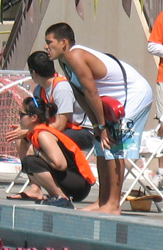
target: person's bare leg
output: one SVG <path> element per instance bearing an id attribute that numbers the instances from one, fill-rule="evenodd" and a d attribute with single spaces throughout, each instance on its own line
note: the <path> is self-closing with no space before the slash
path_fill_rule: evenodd
<path id="1" fill-rule="evenodd" d="M 37 186 L 35 182 L 34 184 L 32 180 L 30 177 L 31 182 L 30 183 L 30 188 L 25 192 L 29 197 L 37 199 L 43 199 L 41 200 L 46 199 L 47 199 L 47 197 L 43 195 L 43 193 L 40 186 L 38 184 Z"/>
<path id="2" fill-rule="evenodd" d="M 16 145 L 18 152 L 19 156 L 21 160 L 27 155 L 33 154 L 33 149 L 31 144 L 26 142 L 24 139 L 19 139 L 21 140 L 16 140 Z M 41 189 L 40 186 L 35 183 L 33 183 L 32 178 L 27 177 L 30 179 L 30 188 L 26 191 L 25 192 L 30 198 L 41 199 L 46 199 L 46 198 L 43 194 Z M 17 194 L 16 195 L 12 195 L 11 197 L 17 199 L 22 198 L 21 195 Z"/>
<path id="3" fill-rule="evenodd" d="M 123 182 L 124 170 L 125 165 L 123 159 L 119 160 L 107 160 L 107 161 L 103 159 L 103 164 L 99 164 L 99 173 L 101 177 L 101 186 L 99 196 L 99 208 L 94 211 L 97 211 L 103 213 L 113 214 L 117 214 L 117 215 L 121 214 L 120 204 L 121 191 Z"/>
<path id="4" fill-rule="evenodd" d="M 32 187 L 32 193 L 28 193 L 31 191 L 28 191 L 25 193 L 30 197 L 39 199 L 45 199 L 42 194 L 41 188 L 39 187 L 43 187 L 48 193 L 51 197 L 54 197 L 61 196 L 64 198 L 68 199 L 68 197 L 63 193 L 61 189 L 58 185 L 57 182 L 55 182 L 50 172 L 43 172 L 39 173 L 34 173 L 33 176 L 30 176 L 31 181 L 33 186 Z M 40 197 L 38 198 L 38 192 L 40 195 Z M 17 196 L 19 195 L 18 193 Z M 29 189 L 31 190 L 31 188 Z M 41 190 L 38 190 L 39 189 Z"/>
<path id="5" fill-rule="evenodd" d="M 159 135 L 162 139 L 163 141 L 163 124 L 162 124 L 158 132 L 158 137 Z M 159 168 L 163 168 L 163 157 L 160 157 L 158 160 L 159 164 Z"/>
<path id="6" fill-rule="evenodd" d="M 163 157 L 161 157 L 157 160 L 159 160 L 159 168 L 163 168 Z"/>
<path id="7" fill-rule="evenodd" d="M 99 170 L 100 169 L 99 166 L 103 164 L 105 164 L 105 162 L 104 157 L 98 156 L 97 159 L 97 169 L 98 173 L 99 187 L 99 195 L 96 201 L 92 204 L 91 204 L 88 206 L 80 210 L 87 211 L 92 211 L 99 208 L 99 200 L 101 185 L 101 176 Z"/>
<path id="8" fill-rule="evenodd" d="M 33 182 L 38 184 L 37 185 L 41 186 L 48 192 L 51 197 L 63 196 L 61 197 L 68 199 L 68 198 L 63 192 L 57 183 L 52 176 L 50 172 L 43 172 L 39 173 L 34 173 L 33 175 L 33 179 L 34 177 L 36 181 Z"/>
<path id="9" fill-rule="evenodd" d="M 162 124 L 158 132 L 158 136 L 162 138 L 163 140 L 163 126 Z M 161 157 L 158 159 L 159 163 L 159 168 L 162 168 L 163 170 L 163 157 Z"/>
<path id="10" fill-rule="evenodd" d="M 47 198 L 47 197 L 43 195 L 43 193 L 41 189 L 41 188 L 38 183 L 37 184 L 35 178 L 33 179 L 31 175 L 30 177 L 28 177 L 30 180 L 30 187 L 26 192 L 25 190 L 25 194 L 31 198 L 42 200 L 48 199 Z M 19 194 L 12 195 L 11 198 L 16 199 L 22 199 L 22 198 L 21 194 L 17 193 Z"/>
<path id="11" fill-rule="evenodd" d="M 161 158 L 158 158 L 158 168 L 157 172 L 152 181 L 153 181 L 153 182 L 156 186 L 157 188 L 162 189 L 163 187 L 163 157 L 159 157 Z M 163 126 L 162 124 L 158 132 L 158 136 L 162 138 L 163 140 Z"/>

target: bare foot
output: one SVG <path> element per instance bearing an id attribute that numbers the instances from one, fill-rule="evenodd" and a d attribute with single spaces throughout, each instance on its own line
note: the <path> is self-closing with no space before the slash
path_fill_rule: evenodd
<path id="1" fill-rule="evenodd" d="M 40 190 L 34 191 L 36 190 L 30 190 L 30 189 L 26 191 L 26 194 L 30 197 L 38 199 L 47 199 L 47 197 L 43 195 L 42 191 Z"/>
<path id="2" fill-rule="evenodd" d="M 34 199 L 38 200 L 36 199 L 43 200 L 48 198 L 41 193 L 43 192 L 36 192 L 38 193 L 32 192 L 29 190 L 28 191 L 20 193 L 7 197 L 7 198 L 12 199 L 24 199 L 29 200 L 27 199 L 31 200 L 29 199 Z"/>
<path id="3" fill-rule="evenodd" d="M 94 210 L 93 212 L 96 212 L 108 214 L 121 215 L 121 208 L 119 207 L 120 208 L 111 207 L 113 206 L 104 205 L 100 207 L 99 208 Z"/>
<path id="4" fill-rule="evenodd" d="M 99 203 L 97 200 L 96 202 L 82 209 L 79 210 L 86 211 L 93 211 L 97 209 L 99 209 Z"/>
<path id="5" fill-rule="evenodd" d="M 42 190 L 40 189 L 35 189 L 33 188 L 28 190 L 27 189 L 26 193 L 28 196 L 36 199 L 43 199 L 41 200 L 47 199 L 47 197 L 43 195 Z"/>

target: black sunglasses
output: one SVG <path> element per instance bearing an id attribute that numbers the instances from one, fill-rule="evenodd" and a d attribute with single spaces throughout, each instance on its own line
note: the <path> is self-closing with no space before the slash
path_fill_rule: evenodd
<path id="1" fill-rule="evenodd" d="M 19 112 L 20 119 L 22 119 L 24 116 L 29 115 L 31 114 L 29 113 Z"/>

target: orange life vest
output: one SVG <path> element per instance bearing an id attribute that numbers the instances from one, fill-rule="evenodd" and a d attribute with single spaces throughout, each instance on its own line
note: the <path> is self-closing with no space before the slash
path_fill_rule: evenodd
<path id="1" fill-rule="evenodd" d="M 34 128 L 33 133 L 28 132 L 27 137 L 27 139 L 31 141 L 31 142 L 34 146 L 35 147 L 39 149 L 40 147 L 39 141 L 38 140 L 38 136 L 39 132 L 44 131 L 42 130 L 48 131 L 57 137 L 63 144 L 67 149 L 67 150 L 72 152 L 74 155 L 74 159 L 80 173 L 87 181 L 89 184 L 93 185 L 95 182 L 96 181 L 94 176 L 88 163 L 79 147 L 74 143 L 71 139 L 61 132 L 57 130 L 53 127 L 48 126 L 45 124 L 41 124 L 39 125 L 38 125 Z"/>
<path id="2" fill-rule="evenodd" d="M 67 81 L 67 78 L 63 76 L 61 76 L 57 73 L 55 73 L 54 76 L 53 84 L 50 98 L 50 102 L 54 102 L 53 95 L 54 88 L 55 88 L 58 83 L 63 81 Z M 75 130 L 79 130 L 83 128 L 82 127 L 77 125 L 75 125 L 69 122 L 67 122 L 66 127 L 66 128 L 70 128 Z M 46 102 L 44 103 L 48 103 L 48 98 L 47 100 L 45 89 L 41 87 L 41 98 Z"/>

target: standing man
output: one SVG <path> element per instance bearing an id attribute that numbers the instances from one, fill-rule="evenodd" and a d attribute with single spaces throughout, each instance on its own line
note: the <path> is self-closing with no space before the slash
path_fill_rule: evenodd
<path id="1" fill-rule="evenodd" d="M 41 97 L 47 102 L 53 102 L 57 105 L 58 109 L 56 116 L 51 121 L 50 125 L 61 131 L 68 136 L 82 149 L 88 149 L 92 147 L 94 143 L 94 137 L 91 123 L 79 105 L 74 96 L 73 91 L 71 87 L 66 78 L 57 73 L 55 70 L 53 61 L 50 61 L 47 53 L 43 51 L 37 51 L 29 56 L 28 61 L 27 60 L 30 73 L 34 82 L 38 84 L 34 91 L 34 96 Z M 33 154 L 28 144 L 24 138 L 26 138 L 27 130 L 22 130 L 19 125 L 13 125 L 14 130 L 6 135 L 7 140 L 10 141 L 16 140 L 16 142 L 20 158 L 22 159 L 29 154 Z M 28 197 L 33 199 L 43 199 L 43 195 L 41 189 L 36 185 L 31 182 L 31 187 L 26 193 L 18 194 L 7 198 L 14 199 L 28 199 Z"/>
<path id="2" fill-rule="evenodd" d="M 152 101 L 152 90 L 148 83 L 139 73 L 126 63 L 121 62 L 127 74 L 127 99 L 124 85 L 124 81 L 122 71 L 120 67 L 116 61 L 110 57 L 102 53 L 80 45 L 75 45 L 75 39 L 73 30 L 67 23 L 57 23 L 48 28 L 45 34 L 45 39 L 46 43 L 45 48 L 48 54 L 50 60 L 58 59 L 65 69 L 66 73 L 75 86 L 74 91 L 77 99 L 89 117 L 93 125 L 96 139 L 95 143 L 100 183 L 99 194 L 99 199 L 93 204 L 86 209 L 86 210 L 118 215 L 122 213 L 119 205 L 124 173 L 124 159 L 127 158 L 135 159 L 139 157 L 139 148 L 141 139 L 141 135 L 145 125 L 150 109 Z M 126 101 L 125 110 L 125 117 L 122 122 L 123 124 L 121 129 L 121 124 L 117 123 L 113 123 L 105 120 L 102 103 L 100 97 L 105 95 L 113 97 L 124 104 Z M 122 136 L 119 138 L 113 135 L 118 134 L 118 132 L 123 129 Z M 135 134 L 131 133 L 131 129 L 135 129 Z M 108 127 L 112 127 L 112 132 Z"/>
<path id="3" fill-rule="evenodd" d="M 157 81 L 156 86 L 156 117 L 161 124 L 160 131 L 159 129 L 158 136 L 162 138 L 163 136 L 163 125 L 161 120 L 160 122 L 160 119 L 163 114 L 163 10 L 157 17 L 150 36 L 149 38 L 148 45 L 148 52 L 152 54 L 153 55 L 160 57 L 160 61 L 158 69 Z M 159 167 L 157 172 L 152 181 L 156 186 L 157 188 L 162 189 L 163 187 L 163 157 L 159 158 Z"/>

